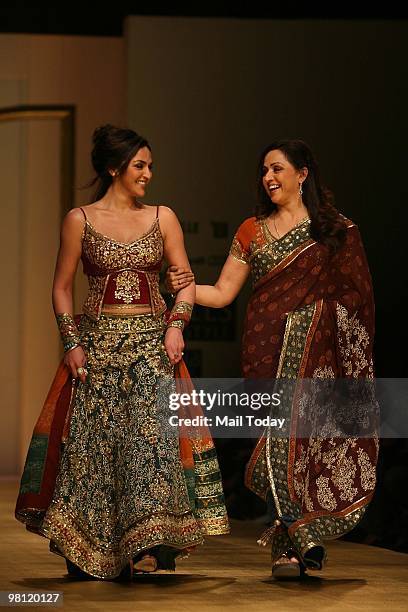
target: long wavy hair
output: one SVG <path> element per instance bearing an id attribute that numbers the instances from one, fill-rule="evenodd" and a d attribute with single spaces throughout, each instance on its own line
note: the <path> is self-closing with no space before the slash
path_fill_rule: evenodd
<path id="1" fill-rule="evenodd" d="M 151 151 L 151 148 L 147 140 L 132 130 L 127 128 L 119 128 L 110 124 L 106 124 L 96 128 L 93 134 L 93 147 L 91 156 L 92 162 L 96 175 L 86 186 L 88 188 L 97 185 L 91 201 L 94 202 L 102 198 L 106 193 L 112 183 L 112 178 L 110 171 L 114 170 L 117 174 L 121 174 L 125 171 L 131 160 L 141 148 L 146 147 Z"/>
<path id="2" fill-rule="evenodd" d="M 303 192 L 302 199 L 307 209 L 311 220 L 310 229 L 311 237 L 316 241 L 327 246 L 331 253 L 337 252 L 345 241 L 346 233 L 346 222 L 335 207 L 332 193 L 321 184 L 319 168 L 309 147 L 304 141 L 297 139 L 287 139 L 274 141 L 264 149 L 260 157 L 257 176 L 257 189 L 258 203 L 255 212 L 257 218 L 266 218 L 277 208 L 268 195 L 263 185 L 263 175 L 264 161 L 267 154 L 273 150 L 280 150 L 296 170 L 300 170 L 305 167 L 308 169 L 308 174 L 302 185 Z"/>

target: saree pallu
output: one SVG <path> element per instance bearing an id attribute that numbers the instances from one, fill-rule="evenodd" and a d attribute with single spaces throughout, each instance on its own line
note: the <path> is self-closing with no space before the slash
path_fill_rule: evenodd
<path id="1" fill-rule="evenodd" d="M 374 309 L 371 279 L 358 228 L 348 220 L 345 244 L 334 256 L 330 256 L 327 248 L 310 239 L 308 220 L 279 240 L 271 241 L 253 255 L 252 268 L 255 273 L 255 288 L 248 306 L 243 343 L 243 371 L 246 378 L 277 379 L 280 386 L 304 379 L 326 381 L 341 379 L 345 381 L 373 380 L 372 356 L 374 329 Z M 289 391 L 289 401 L 283 402 L 280 413 L 290 424 L 287 437 L 276 438 L 269 428 L 259 440 L 247 467 L 245 484 L 263 499 L 273 500 L 275 524 L 264 534 L 263 543 L 271 541 L 273 562 L 288 550 L 295 549 L 308 568 L 321 569 L 325 560 L 324 540 L 339 537 L 353 528 L 359 521 L 372 497 L 375 485 L 378 442 L 376 431 L 378 408 L 374 395 L 358 403 L 358 388 L 347 415 L 349 435 L 337 435 L 333 423 L 338 417 L 335 406 L 325 412 L 320 409 L 318 427 L 310 427 L 311 413 L 316 410 L 310 393 L 307 402 L 301 403 L 295 391 Z"/>
<path id="2" fill-rule="evenodd" d="M 60 365 L 33 434 L 26 461 L 16 507 L 16 518 L 26 524 L 27 529 L 50 539 L 50 549 L 68 559 L 89 575 L 107 579 L 117 577 L 128 562 L 142 551 L 157 547 L 173 551 L 174 557 L 203 542 L 203 536 L 228 533 L 229 529 L 215 447 L 207 430 L 196 431 L 193 440 L 181 432 L 169 432 L 165 425 L 168 415 L 168 395 L 158 392 L 158 381 L 177 391 L 179 377 L 184 382 L 190 378 L 183 362 L 175 370 L 168 359 L 163 342 L 166 318 L 147 315 L 124 317 L 101 315 L 99 322 L 83 316 L 80 323 L 81 342 L 86 353 L 88 375 L 85 383 L 73 383 L 66 366 Z"/>

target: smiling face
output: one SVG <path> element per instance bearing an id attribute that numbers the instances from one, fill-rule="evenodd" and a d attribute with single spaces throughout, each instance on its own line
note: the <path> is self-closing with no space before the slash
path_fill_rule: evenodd
<path id="1" fill-rule="evenodd" d="M 300 195 L 299 190 L 300 185 L 306 177 L 308 172 L 306 167 L 298 170 L 292 165 L 282 151 L 275 149 L 268 152 L 264 159 L 263 168 L 263 185 L 265 190 L 275 205 L 279 206 L 299 202 Z"/>
<path id="2" fill-rule="evenodd" d="M 147 147 L 143 147 L 137 151 L 136 155 L 131 159 L 125 171 L 116 178 L 115 182 L 119 183 L 121 187 L 133 197 L 143 197 L 145 194 L 147 184 L 149 183 L 152 177 L 152 157 L 150 149 Z"/>

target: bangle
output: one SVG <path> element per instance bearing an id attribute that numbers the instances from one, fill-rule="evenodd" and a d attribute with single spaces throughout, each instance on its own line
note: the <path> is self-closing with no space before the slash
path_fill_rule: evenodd
<path id="1" fill-rule="evenodd" d="M 61 338 L 63 344 L 64 352 L 66 353 L 80 345 L 80 338 L 78 329 L 72 316 L 68 313 L 60 313 L 56 315 L 57 324 L 60 332 Z"/>
<path id="2" fill-rule="evenodd" d="M 64 352 L 67 353 L 71 351 L 77 347 L 81 345 L 77 343 L 74 344 L 70 345 L 69 348 L 64 348 Z"/>
<path id="3" fill-rule="evenodd" d="M 176 327 L 183 331 L 184 327 L 188 324 L 191 318 L 193 307 L 190 303 L 184 301 L 180 301 L 175 304 L 170 313 L 167 323 L 167 328 L 172 327 Z"/>
<path id="4" fill-rule="evenodd" d="M 173 320 L 169 323 L 167 325 L 167 329 L 172 328 L 170 327 L 181 329 L 179 330 L 183 331 L 185 326 L 185 322 L 183 320 L 179 319 L 175 320 Z"/>

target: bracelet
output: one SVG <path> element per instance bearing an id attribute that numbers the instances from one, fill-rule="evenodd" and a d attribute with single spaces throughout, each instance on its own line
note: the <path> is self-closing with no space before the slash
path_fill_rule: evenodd
<path id="1" fill-rule="evenodd" d="M 185 322 L 183 320 L 179 319 L 175 320 L 174 320 L 167 324 L 167 329 L 172 328 L 170 327 L 181 329 L 179 330 L 183 331 L 185 326 Z"/>
<path id="2" fill-rule="evenodd" d="M 188 325 L 192 315 L 193 306 L 189 303 L 184 301 L 180 301 L 175 304 L 170 313 L 167 323 L 167 328 L 171 327 L 175 327 L 183 331 L 185 326 Z"/>
<path id="3" fill-rule="evenodd" d="M 72 316 L 68 313 L 60 313 L 55 316 L 60 333 L 63 345 L 64 351 L 66 353 L 80 345 L 80 338 L 78 329 Z"/>

